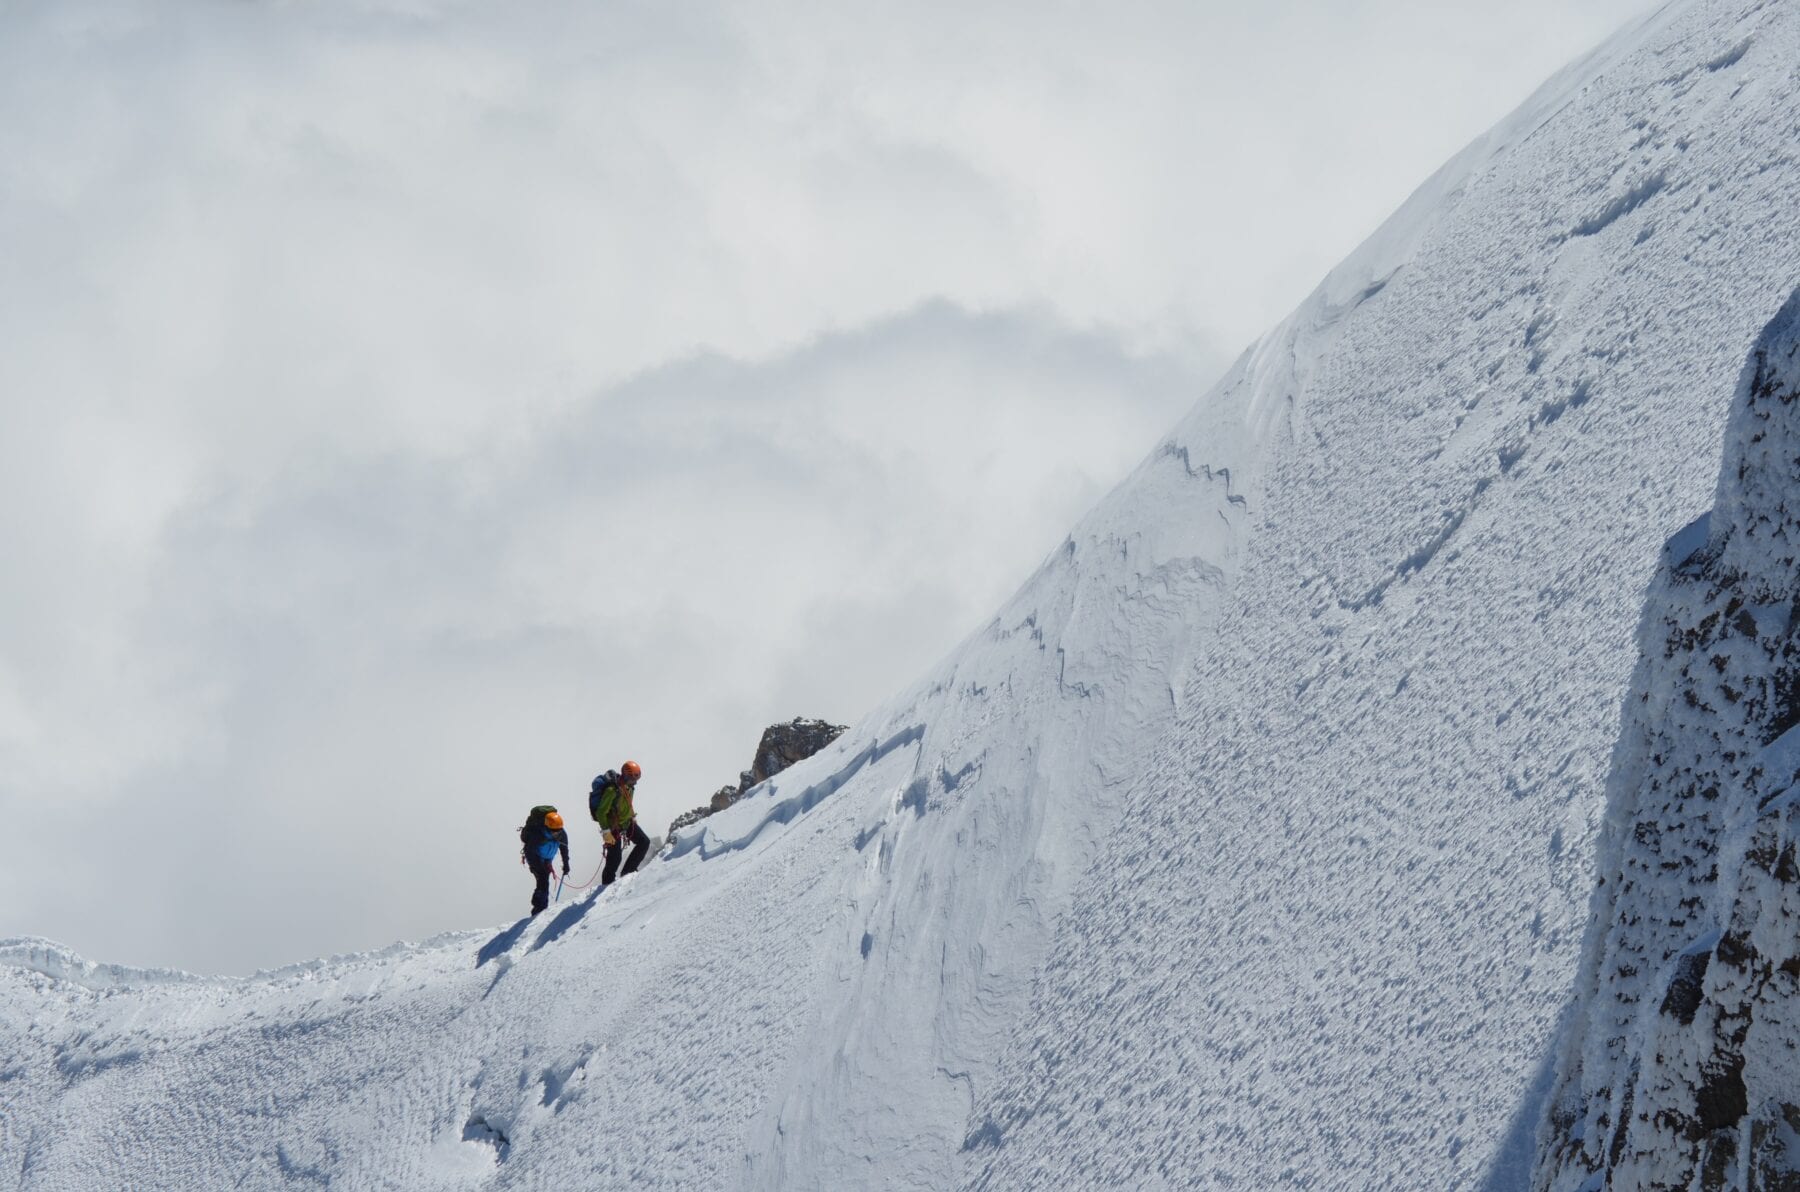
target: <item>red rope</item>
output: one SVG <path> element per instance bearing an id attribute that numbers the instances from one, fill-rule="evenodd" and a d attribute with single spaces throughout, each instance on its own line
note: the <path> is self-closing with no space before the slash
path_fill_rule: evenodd
<path id="1" fill-rule="evenodd" d="M 596 884 L 604 868 L 604 851 L 602 861 L 588 881 L 582 884 L 566 883 L 569 889 L 580 890 L 588 889 Z M 604 838 L 605 829 L 601 828 L 602 837 Z M 565 883 L 567 875 L 565 871 Z"/>
<path id="2" fill-rule="evenodd" d="M 596 883 L 604 867 L 604 858 L 599 866 L 597 867 L 594 873 L 586 883 L 578 884 L 567 881 L 565 872 L 565 884 L 567 888 L 575 890 L 582 890 L 590 888 Z"/>
<path id="3" fill-rule="evenodd" d="M 567 872 L 566 867 L 559 886 L 558 897 L 560 896 L 560 889 L 564 886 L 569 889 L 576 890 L 583 890 L 591 888 L 597 881 L 604 868 L 604 855 L 601 864 L 595 869 L 594 873 L 586 883 L 578 884 L 567 881 Z M 520 857 L 520 863 L 529 870 L 530 867 L 522 850 Z"/>
<path id="4" fill-rule="evenodd" d="M 559 881 L 559 886 L 557 895 L 559 899 L 561 889 L 566 888 L 572 890 L 583 890 L 591 888 L 597 881 L 604 867 L 604 857 L 601 863 L 587 882 L 579 884 L 568 881 L 566 869 Z M 522 854 L 520 860 L 521 865 L 529 870 L 530 866 Z"/>

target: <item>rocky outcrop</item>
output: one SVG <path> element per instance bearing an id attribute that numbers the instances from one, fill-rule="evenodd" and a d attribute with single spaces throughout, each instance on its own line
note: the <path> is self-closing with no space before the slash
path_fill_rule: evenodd
<path id="1" fill-rule="evenodd" d="M 1739 384 L 1727 432 L 1724 466 L 1713 510 L 1672 539 L 1645 611 L 1642 648 L 1608 792 L 1608 813 L 1572 1028 L 1564 1039 L 1533 1185 L 1544 1192 L 1673 1189 L 1800 1192 L 1800 873 L 1795 846 L 1800 804 L 1800 384 L 1800 291 L 1760 336 Z"/>
<path id="2" fill-rule="evenodd" d="M 741 772 L 738 784 L 721 787 L 705 805 L 678 816 L 670 825 L 668 838 L 673 840 L 679 831 L 730 806 L 755 786 L 798 762 L 814 755 L 846 731 L 846 726 L 832 725 L 822 720 L 796 717 L 793 721 L 771 726 L 764 732 L 750 768 Z"/>

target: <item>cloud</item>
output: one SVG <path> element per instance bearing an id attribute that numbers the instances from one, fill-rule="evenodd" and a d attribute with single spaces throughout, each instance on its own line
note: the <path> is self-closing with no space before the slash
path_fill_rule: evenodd
<path id="1" fill-rule="evenodd" d="M 1277 318 L 1426 174 L 1554 67 L 1645 4 L 1632 0 L 1513 4 L 1348 3 L 1044 5 L 650 4 L 73 0 L 0 9 L 0 693 L 0 932 L 49 933 L 107 959 L 234 969 L 495 919 L 519 901 L 505 831 L 533 801 L 575 799 L 592 770 L 638 753 L 657 817 L 686 808 L 735 775 L 766 721 L 801 713 L 852 719 L 970 631 L 1248 339 Z"/>
<path id="2" fill-rule="evenodd" d="M 40 874 L 25 917 L 75 924 L 108 955 L 239 967 L 489 920 L 518 901 L 509 830 L 536 801 L 580 807 L 588 776 L 631 755 L 646 764 L 645 818 L 661 823 L 736 776 L 763 725 L 801 713 L 850 720 L 925 668 L 984 617 L 1204 384 L 1182 360 L 1131 353 L 1107 335 L 1070 329 L 1043 311 L 977 315 L 940 302 L 760 363 L 707 354 L 631 379 L 500 440 L 448 458 L 427 452 L 302 457 L 249 485 L 226 485 L 171 517 L 116 634 L 139 647 L 159 737 L 102 786 L 70 776 L 100 830 L 82 831 L 79 869 L 108 879 L 60 907 L 43 895 L 67 860 L 18 847 L 8 866 Z M 26 824 L 20 842 L 52 836 L 71 803 L 26 800 L 8 810 Z M 110 719 L 66 725 L 88 755 L 107 753 Z M 57 671 L 70 703 L 95 686 L 94 673 Z M 583 866 L 598 860 L 589 838 L 576 836 Z M 120 905 L 119 887 L 154 892 Z"/>

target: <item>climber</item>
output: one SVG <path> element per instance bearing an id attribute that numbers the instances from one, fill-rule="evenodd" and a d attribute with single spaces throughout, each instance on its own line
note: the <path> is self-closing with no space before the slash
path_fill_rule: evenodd
<path id="1" fill-rule="evenodd" d="M 549 901 L 549 879 L 553 871 L 552 864 L 560 850 L 564 878 L 569 874 L 570 860 L 569 843 L 562 816 L 553 805 L 541 805 L 533 808 L 520 832 L 523 858 L 536 881 L 531 903 L 531 914 L 535 916 L 545 910 Z"/>
<path id="2" fill-rule="evenodd" d="M 609 771 L 595 778 L 590 791 L 590 812 L 602 831 L 605 857 L 601 880 L 603 890 L 621 874 L 631 874 L 637 870 L 648 850 L 649 838 L 636 821 L 633 803 L 634 789 L 643 772 L 637 762 L 627 760 L 618 771 Z M 624 840 L 630 840 L 633 848 L 621 871 L 620 862 Z"/>

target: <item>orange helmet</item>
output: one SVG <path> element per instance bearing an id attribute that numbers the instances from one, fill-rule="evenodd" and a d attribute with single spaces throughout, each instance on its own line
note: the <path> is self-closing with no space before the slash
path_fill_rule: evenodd
<path id="1" fill-rule="evenodd" d="M 545 827 L 551 830 L 561 830 L 564 826 L 564 822 L 562 817 L 559 812 L 553 810 L 547 813 L 544 818 L 544 823 Z"/>
<path id="2" fill-rule="evenodd" d="M 623 778 L 634 782 L 640 778 L 642 773 L 641 766 L 634 761 L 628 760 L 622 765 L 620 773 Z"/>

